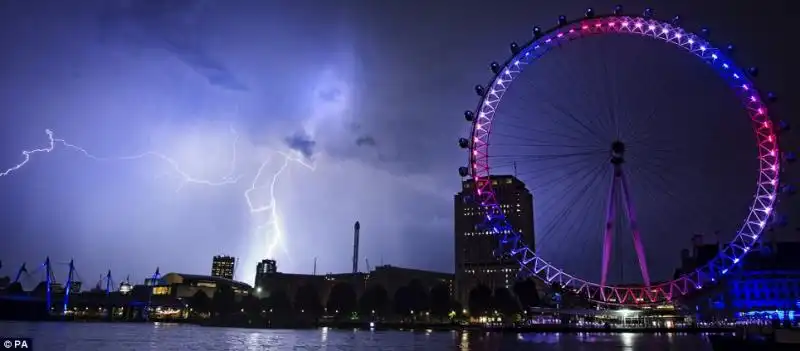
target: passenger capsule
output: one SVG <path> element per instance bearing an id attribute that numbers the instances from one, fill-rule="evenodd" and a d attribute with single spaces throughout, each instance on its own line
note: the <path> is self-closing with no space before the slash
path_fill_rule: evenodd
<path id="1" fill-rule="evenodd" d="M 494 74 L 498 74 L 500 72 L 501 68 L 498 62 L 492 62 L 490 65 L 490 69 Z"/>
<path id="2" fill-rule="evenodd" d="M 464 112 L 464 117 L 466 121 L 470 122 L 474 121 L 474 116 L 475 116 L 473 112 L 468 110 Z"/>
<path id="3" fill-rule="evenodd" d="M 767 100 L 771 102 L 775 102 L 777 99 L 777 95 L 773 92 L 768 92 L 767 95 Z"/>
<path id="4" fill-rule="evenodd" d="M 541 37 L 542 33 L 541 29 L 539 26 L 535 26 L 534 28 L 533 26 L 533 33 L 534 39 L 537 39 Z"/>
<path id="5" fill-rule="evenodd" d="M 476 85 L 474 88 L 474 90 L 476 93 L 478 95 L 482 97 L 484 96 L 485 92 L 485 91 L 484 87 L 480 85 Z"/>

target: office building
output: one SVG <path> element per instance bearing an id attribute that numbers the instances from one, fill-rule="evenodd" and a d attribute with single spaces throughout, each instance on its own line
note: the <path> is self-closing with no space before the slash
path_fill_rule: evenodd
<path id="1" fill-rule="evenodd" d="M 236 261 L 235 257 L 229 256 L 219 255 L 213 257 L 211 276 L 216 277 L 224 278 L 229 280 L 233 280 L 234 276 L 234 272 Z"/>
<path id="2" fill-rule="evenodd" d="M 462 181 L 462 189 L 455 197 L 455 291 L 456 299 L 463 304 L 467 303 L 470 290 L 479 284 L 483 284 L 493 289 L 504 287 L 512 288 L 520 265 L 512 258 L 501 259 L 495 256 L 494 249 L 498 247 L 498 239 L 489 228 L 485 228 L 485 215 L 480 207 L 474 200 L 474 180 Z M 497 201 L 511 226 L 520 234 L 522 241 L 534 250 L 534 215 L 533 196 L 522 181 L 511 175 L 491 176 L 492 187 Z"/>

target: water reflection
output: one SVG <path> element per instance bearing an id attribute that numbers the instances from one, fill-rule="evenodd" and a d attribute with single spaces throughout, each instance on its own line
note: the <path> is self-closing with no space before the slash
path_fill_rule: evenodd
<path id="1" fill-rule="evenodd" d="M 105 349 L 146 350 L 202 350 L 207 351 L 240 350 L 425 350 L 439 351 L 456 350 L 472 351 L 495 350 L 577 351 L 586 350 L 596 351 L 613 350 L 695 350 L 699 351 L 710 350 L 707 339 L 700 335 L 670 334 L 552 333 L 488 333 L 481 331 L 453 331 L 443 332 L 420 329 L 415 331 L 343 330 L 325 328 L 304 330 L 272 330 L 215 328 L 186 325 L 168 325 L 109 323 L 18 323 L 0 322 L 0 328 L 4 333 L 37 339 L 37 349 L 69 349 L 82 350 Z"/>
<path id="2" fill-rule="evenodd" d="M 632 333 L 621 333 L 620 336 L 623 348 L 626 350 L 633 350 L 634 342 L 634 338 L 636 334 Z"/>
<path id="3" fill-rule="evenodd" d="M 323 344 L 326 343 L 328 336 L 328 327 L 323 327 L 321 330 L 321 341 Z"/>

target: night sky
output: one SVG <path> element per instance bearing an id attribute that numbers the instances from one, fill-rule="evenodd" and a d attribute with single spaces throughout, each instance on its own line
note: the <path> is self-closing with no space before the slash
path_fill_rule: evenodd
<path id="1" fill-rule="evenodd" d="M 52 152 L 31 154 L 28 164 L 0 178 L 1 275 L 13 275 L 20 263 L 39 264 L 49 254 L 62 277 L 71 257 L 86 285 L 110 268 L 116 277 L 139 280 L 156 270 L 208 274 L 215 253 L 240 257 L 236 279 L 252 283 L 257 260 L 275 257 L 282 272 L 311 273 L 316 257 L 319 273 L 349 271 L 354 221 L 361 221 L 361 266 L 384 264 L 445 271 L 453 271 L 453 195 L 461 188 L 457 168 L 466 164 L 466 153 L 455 144 L 470 128 L 461 115 L 479 102 L 471 87 L 489 81 L 488 62 L 506 60 L 510 41 L 527 42 L 533 26 L 551 27 L 560 13 L 577 18 L 588 6 L 606 14 L 616 1 L 503 2 L 463 1 L 455 8 L 436 1 L 0 1 L 0 116 L 0 172 L 24 161 L 21 151 L 49 147 L 47 129 L 58 139 Z M 582 277 L 597 279 L 606 181 L 599 180 L 576 201 L 564 195 L 574 178 L 606 159 L 611 129 L 594 127 L 605 139 L 592 144 L 561 119 L 565 110 L 597 124 L 608 104 L 624 110 L 623 136 L 643 145 L 631 148 L 631 182 L 654 280 L 667 277 L 693 232 L 720 233 L 725 239 L 740 224 L 755 189 L 755 143 L 746 118 L 722 81 L 701 62 L 672 47 L 638 38 L 586 38 L 549 55 L 522 76 L 498 113 L 495 155 L 514 155 L 507 160 L 495 159 L 498 173 L 513 173 L 512 162 L 534 191 L 540 253 Z M 771 114 L 791 121 L 798 74 L 787 15 L 798 8 L 792 1 L 718 1 L 650 1 L 622 4 L 633 14 L 650 4 L 662 19 L 679 13 L 687 30 L 712 27 L 712 43 L 736 43 L 736 63 L 761 67 L 757 85 L 785 97 Z M 597 158 L 583 158 L 571 171 L 561 158 L 540 158 L 524 165 L 524 155 L 560 155 L 576 145 L 599 150 Z M 636 281 L 629 235 L 621 232 L 617 280 Z M 787 238 L 798 236 L 787 199 L 778 206 L 790 223 L 775 232 Z M 549 131 L 537 135 L 518 125 Z M 541 174 L 545 166 L 550 168 L 553 182 Z M 797 179 L 790 169 L 782 179 Z"/>

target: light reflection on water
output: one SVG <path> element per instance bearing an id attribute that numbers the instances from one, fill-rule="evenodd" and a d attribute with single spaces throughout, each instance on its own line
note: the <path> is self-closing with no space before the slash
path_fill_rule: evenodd
<path id="1" fill-rule="evenodd" d="M 0 322 L 0 328 L 3 336 L 30 337 L 34 339 L 35 349 L 46 350 L 202 350 L 206 351 L 229 350 L 460 350 L 468 351 L 499 350 L 567 350 L 572 351 L 595 350 L 711 350 L 704 336 L 677 334 L 641 334 L 627 333 L 615 334 L 593 333 L 495 333 L 458 331 L 442 332 L 421 329 L 414 331 L 339 330 L 326 328 L 303 330 L 278 330 L 214 328 L 172 324 L 44 323 Z"/>

